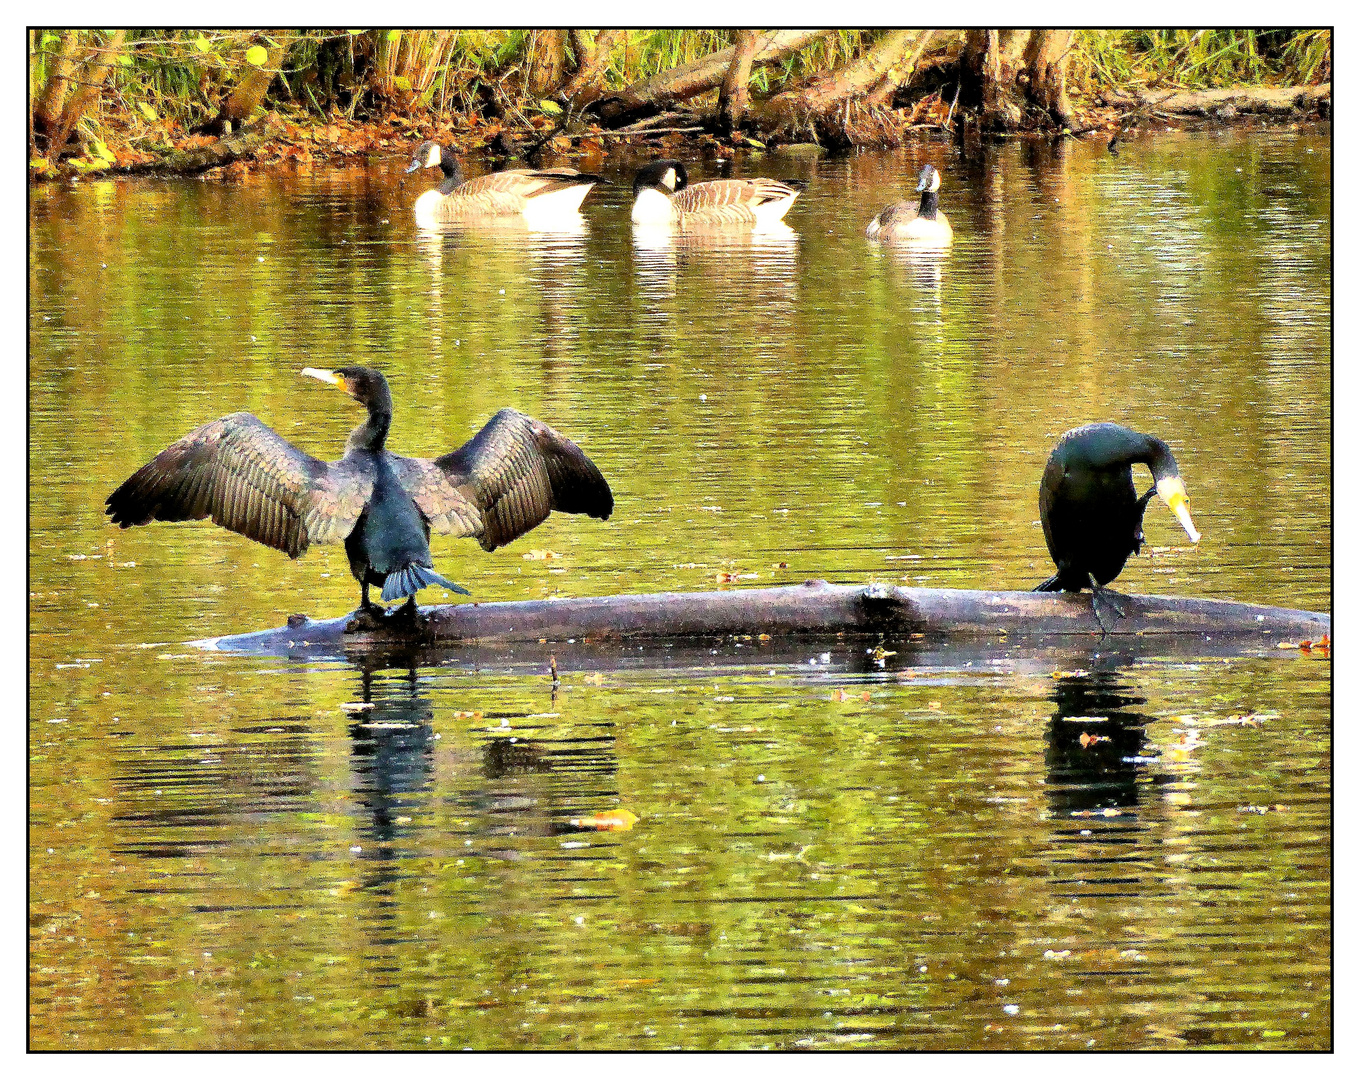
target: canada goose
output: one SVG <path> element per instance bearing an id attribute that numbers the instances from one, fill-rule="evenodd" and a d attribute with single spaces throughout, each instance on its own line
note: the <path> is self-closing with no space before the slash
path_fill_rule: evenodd
<path id="1" fill-rule="evenodd" d="M 465 445 L 435 459 L 407 458 L 385 449 L 394 406 L 386 378 L 374 369 L 356 366 L 332 370 L 305 368 L 301 373 L 338 387 L 368 409 L 368 420 L 350 434 L 343 458 L 328 464 L 300 450 L 249 413 L 240 412 L 209 422 L 170 445 L 120 485 L 106 500 L 106 512 L 119 527 L 211 517 L 214 523 L 297 558 L 313 543 L 344 541 L 352 573 L 362 587 L 357 625 L 370 624 L 383 610 L 369 600 L 369 585 L 380 586 L 383 601 L 411 598 L 403 610 L 415 615 L 415 593 L 433 583 L 463 594 L 469 591 L 434 572 L 428 541 L 431 531 L 477 538 L 488 552 L 533 529 L 555 510 L 607 519 L 613 508 L 613 494 L 601 473 L 577 445 L 548 426 L 512 409 L 502 409 Z"/>
<path id="2" fill-rule="evenodd" d="M 439 167 L 445 179 L 439 186 L 424 193 L 417 199 L 414 208 L 417 224 L 423 227 L 444 224 L 520 216 L 531 224 L 550 226 L 555 222 L 572 221 L 586 195 L 602 177 L 568 168 L 539 170 L 523 169 L 504 170 L 465 181 L 459 162 L 449 150 L 432 141 L 420 145 L 405 172 L 410 173 L 418 169 Z"/>
<path id="3" fill-rule="evenodd" d="M 865 237 L 870 240 L 908 244 L 913 246 L 942 248 L 952 244 L 952 230 L 946 216 L 938 208 L 938 194 L 941 176 L 931 164 L 925 164 L 920 171 L 916 190 L 921 196 L 918 206 L 906 201 L 892 204 L 882 210 L 867 227 Z"/>
<path id="4" fill-rule="evenodd" d="M 1089 424 L 1064 433 L 1049 458 L 1040 483 L 1039 504 L 1042 527 L 1057 572 L 1033 591 L 1079 591 L 1089 586 L 1093 591 L 1093 603 L 1104 599 L 1122 613 L 1105 586 L 1120 574 L 1129 556 L 1138 552 L 1143 541 L 1142 522 L 1147 505 L 1154 494 L 1167 503 L 1193 543 L 1201 539 L 1189 513 L 1187 492 L 1170 449 L 1161 439 L 1109 422 Z M 1139 497 L 1130 467 L 1137 462 L 1149 467 L 1155 485 Z"/>
<path id="5" fill-rule="evenodd" d="M 762 228 L 779 223 L 806 185 L 803 181 L 784 182 L 766 178 L 711 180 L 689 186 L 686 167 L 678 160 L 660 160 L 639 169 L 633 184 L 634 198 L 631 220 L 639 225 L 672 225 L 682 228 L 693 225 L 717 225 Z"/>

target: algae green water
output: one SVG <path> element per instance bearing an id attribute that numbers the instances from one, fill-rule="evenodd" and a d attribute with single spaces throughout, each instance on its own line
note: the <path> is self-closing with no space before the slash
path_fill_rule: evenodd
<path id="1" fill-rule="evenodd" d="M 206 420 L 244 408 L 317 456 L 336 457 L 360 412 L 298 370 L 371 362 L 392 380 L 395 450 L 426 456 L 458 445 L 504 404 L 546 420 L 581 444 L 612 481 L 617 511 L 607 524 L 560 515 L 504 550 L 436 537 L 435 565 L 484 600 L 834 581 L 1025 589 L 1051 572 L 1037 516 L 1037 480 L 1057 434 L 1086 420 L 1113 419 L 1168 439 L 1184 474 L 1203 541 L 1195 548 L 1158 504 L 1119 588 L 1331 610 L 1331 132 L 1157 136 L 1108 155 L 1101 144 L 1006 145 L 963 163 L 945 148 L 818 159 L 770 154 L 734 168 L 812 182 L 780 234 L 752 242 L 656 242 L 628 225 L 628 169 L 589 197 L 581 234 L 417 234 L 399 160 L 365 169 L 251 177 L 245 184 L 101 181 L 36 189 L 30 208 L 29 560 L 30 1042 L 34 1048 L 970 1048 L 1328 1047 L 1331 1036 L 1331 667 L 1319 654 L 1265 647 L 1235 657 L 1193 647 L 1075 640 L 1052 650 L 939 649 L 892 641 L 877 659 L 860 643 L 731 642 L 611 652 L 571 647 L 333 661 L 207 654 L 184 641 L 344 613 L 358 598 L 341 548 L 313 548 L 298 562 L 204 523 L 111 530 L 101 512 L 108 491 L 162 447 Z M 957 240 L 946 257 L 908 257 L 866 245 L 862 226 L 931 160 Z M 571 823 L 623 807 L 639 816 L 631 831 L 599 832 Z"/>

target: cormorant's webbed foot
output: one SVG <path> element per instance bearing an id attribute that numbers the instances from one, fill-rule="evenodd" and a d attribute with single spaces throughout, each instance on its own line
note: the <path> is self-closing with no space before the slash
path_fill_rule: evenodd
<path id="1" fill-rule="evenodd" d="M 420 617 L 415 597 L 410 595 L 405 604 L 392 612 L 388 618 L 411 624 L 417 623 Z"/>
<path id="2" fill-rule="evenodd" d="M 360 607 L 356 609 L 352 616 L 345 626 L 345 633 L 372 631 L 379 629 L 385 616 L 385 609 L 379 605 L 371 602 L 361 602 Z"/>
<path id="3" fill-rule="evenodd" d="M 1126 603 L 1127 597 L 1098 583 L 1092 574 L 1090 580 L 1092 588 L 1092 600 L 1093 614 L 1103 634 L 1108 634 L 1110 630 L 1101 618 L 1100 609 L 1102 603 L 1120 619 L 1127 618 L 1129 613 Z"/>

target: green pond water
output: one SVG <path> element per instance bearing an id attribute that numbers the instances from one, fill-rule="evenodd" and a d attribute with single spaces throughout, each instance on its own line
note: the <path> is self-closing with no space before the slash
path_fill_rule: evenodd
<path id="1" fill-rule="evenodd" d="M 364 168 L 217 181 L 96 181 L 34 190 L 29 213 L 29 1037 L 32 1048 L 1230 1048 L 1317 1049 L 1331 1045 L 1331 665 L 1319 652 L 1077 638 L 1049 647 L 883 643 L 729 641 L 608 649 L 577 644 L 330 659 L 209 653 L 185 642 L 350 611 L 359 593 L 339 545 L 294 560 L 205 523 L 111 529 L 103 498 L 159 449 L 211 418 L 246 409 L 318 457 L 336 457 L 360 412 L 299 369 L 367 362 L 387 372 L 397 404 L 390 446 L 425 457 L 457 446 L 506 404 L 547 421 L 582 445 L 612 482 L 617 509 L 608 523 L 561 515 L 491 555 L 471 541 L 434 538 L 435 566 L 485 601 L 829 581 L 1026 589 L 1051 573 L 1037 513 L 1037 480 L 1057 435 L 1087 420 L 1112 419 L 1166 438 L 1177 456 L 1204 540 L 1194 547 L 1160 503 L 1147 512 L 1147 545 L 1117 581 L 1126 589 L 1331 610 L 1331 142 L 1324 129 L 1159 136 L 1106 154 L 1103 144 L 1003 145 L 963 162 L 946 146 L 820 159 L 776 154 L 690 169 L 810 180 L 777 237 L 656 243 L 628 225 L 630 162 L 606 162 L 580 234 L 416 233 L 409 208 L 427 179 L 401 185 L 404 158 Z M 862 228 L 931 160 L 957 241 L 945 257 L 910 257 L 866 244 Z M 580 819 L 625 808 L 639 818 L 630 831 L 584 829 Z"/>

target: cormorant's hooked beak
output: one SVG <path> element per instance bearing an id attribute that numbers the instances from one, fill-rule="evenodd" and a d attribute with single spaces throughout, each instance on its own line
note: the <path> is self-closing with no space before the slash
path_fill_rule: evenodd
<path id="1" fill-rule="evenodd" d="M 301 370 L 301 374 L 344 389 L 349 389 L 343 376 L 331 370 L 308 367 Z"/>
<path id="2" fill-rule="evenodd" d="M 1198 543 L 1202 535 L 1195 527 L 1188 508 L 1188 496 L 1183 482 L 1179 476 L 1169 476 L 1157 481 L 1156 488 L 1157 494 L 1171 509 L 1193 543 Z"/>

